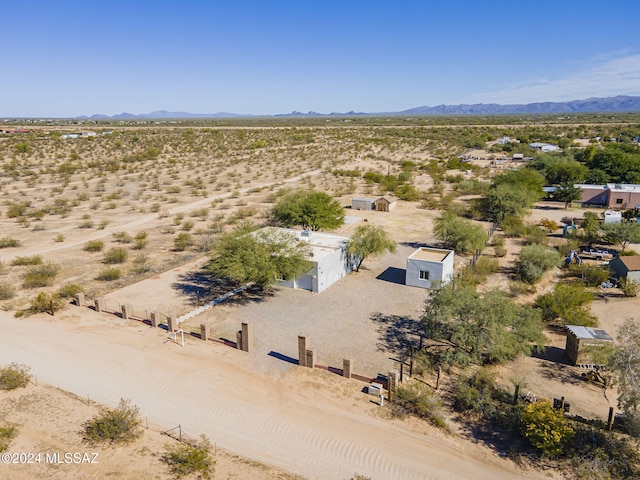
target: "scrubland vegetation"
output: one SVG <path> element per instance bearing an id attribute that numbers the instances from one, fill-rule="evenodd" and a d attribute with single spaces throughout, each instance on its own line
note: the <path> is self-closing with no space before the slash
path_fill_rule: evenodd
<path id="1" fill-rule="evenodd" d="M 280 238 L 257 240 L 249 234 L 258 225 L 271 224 L 315 229 L 336 229 L 343 224 L 345 198 L 393 194 L 422 212 L 436 211 L 432 231 L 424 232 L 440 246 L 454 249 L 463 261 L 454 282 L 432 293 L 419 326 L 414 333 L 426 341 L 415 357 L 425 378 L 443 369 L 450 378 L 446 394 L 416 381 L 402 385 L 391 410 L 397 415 L 416 415 L 443 429 L 450 417 L 487 435 L 491 428 L 513 443 L 508 454 L 516 457 L 523 452 L 556 463 L 577 478 L 631 478 L 639 473 L 637 446 L 627 434 L 606 431 L 596 422 L 578 423 L 544 402 L 521 404 L 497 382 L 491 369 L 531 354 L 545 345 L 545 332 L 556 331 L 567 324 L 593 326 L 598 321 L 589 308 L 599 287 L 612 273 L 598 264 L 566 265 L 565 259 L 582 244 L 609 245 L 627 253 L 631 244 L 640 242 L 640 225 L 633 221 L 604 226 L 598 214 L 588 211 L 564 238 L 558 229 L 575 222 L 568 216 L 563 226 L 554 220 L 531 221 L 530 209 L 545 196 L 543 186 L 559 187 L 554 197 L 568 209 L 578 198 L 574 183 L 640 182 L 640 147 L 631 141 L 640 135 L 639 116 L 593 116 L 545 119 L 518 117 L 483 118 L 377 119 L 247 121 L 249 126 L 230 121 L 139 127 L 114 124 L 94 126 L 112 134 L 71 140 L 60 139 L 61 130 L 0 138 L 0 201 L 3 252 L 19 249 L 20 254 L 0 266 L 0 300 L 2 307 L 27 315 L 57 308 L 84 284 L 87 293 L 98 294 L 208 254 L 208 272 L 239 283 L 253 281 L 264 289 L 276 278 L 290 278 L 306 269 L 304 245 L 293 249 Z M 637 418 L 638 394 L 630 372 L 623 367 L 626 353 L 640 346 L 637 332 L 628 326 L 624 333 L 628 348 L 610 353 L 611 381 L 620 384 L 620 402 L 629 418 Z M 128 421 L 134 413 L 127 404 L 84 425 L 87 441 L 128 439 L 135 426 Z M 357 229 L 349 248 L 364 259 L 396 248 L 386 232 L 367 226 Z M 534 158 L 531 162 L 503 170 L 462 158 L 473 149 L 483 149 L 492 157 L 521 153 Z M 179 475 L 186 460 L 205 469 L 205 450 L 181 448 L 169 448 L 163 460 Z M 562 146 L 563 152 L 537 153 L 526 145 L 536 140 Z M 69 244 L 69 253 L 60 258 L 36 251 Z M 621 290 L 627 298 L 637 295 L 638 284 L 622 281 Z M 494 142 L 505 135 L 513 139 L 504 145 Z M 131 428 L 123 433 L 115 428 L 120 423 Z"/>

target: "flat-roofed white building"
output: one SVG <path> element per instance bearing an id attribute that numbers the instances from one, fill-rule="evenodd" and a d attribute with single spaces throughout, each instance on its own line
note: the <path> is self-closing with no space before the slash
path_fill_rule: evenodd
<path id="1" fill-rule="evenodd" d="M 281 286 L 306 290 L 316 293 L 320 293 L 354 270 L 354 263 L 347 254 L 346 249 L 349 238 L 337 235 L 325 233 L 282 228 L 278 228 L 278 230 L 288 233 L 298 241 L 308 243 L 311 253 L 308 259 L 312 266 L 310 270 L 294 280 L 281 280 L 277 283 Z M 271 230 L 275 227 L 265 227 Z"/>
<path id="2" fill-rule="evenodd" d="M 405 284 L 411 286 L 423 288 L 439 288 L 448 283 L 453 279 L 454 271 L 454 251 L 450 250 L 425 247 L 419 248 L 407 258 L 407 262 Z"/>

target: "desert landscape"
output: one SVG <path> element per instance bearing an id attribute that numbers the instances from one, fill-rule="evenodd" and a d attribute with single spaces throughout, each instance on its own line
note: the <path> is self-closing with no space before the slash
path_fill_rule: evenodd
<path id="1" fill-rule="evenodd" d="M 445 408 L 442 423 L 399 412 L 366 391 L 372 380 L 387 383 L 390 372 L 403 370 L 407 378 L 426 337 L 422 320 L 434 294 L 430 290 L 404 285 L 407 257 L 421 246 L 455 249 L 456 279 L 476 274 L 474 287 L 482 294 L 499 290 L 522 310 L 574 278 L 567 268 L 551 268 L 530 285 L 516 278 L 521 250 L 534 243 L 562 253 L 571 240 L 562 235 L 569 218 L 583 219 L 604 210 L 552 199 L 536 200 L 515 227 L 482 218 L 477 206 L 497 177 L 530 168 L 526 163 L 499 158 L 511 155 L 496 142 L 503 137 L 570 139 L 576 151 L 603 146 L 590 140 L 639 127 L 625 119 L 530 123 L 500 118 L 486 125 L 407 125 L 396 119 L 368 121 L 280 120 L 180 121 L 140 126 L 127 122 L 100 122 L 89 124 L 17 125 L 28 133 L 0 135 L 0 244 L 0 365 L 28 365 L 32 378 L 27 388 L 0 392 L 0 423 L 17 425 L 18 433 L 8 446 L 8 452 L 98 452 L 99 465 L 0 465 L 0 476 L 13 479 L 174 478 L 161 460 L 165 444 L 178 441 L 164 433 L 179 427 L 188 437 L 207 436 L 213 444 L 214 478 L 300 479 L 570 478 L 570 462 L 559 467 L 531 453 L 517 455 L 504 439 L 489 439 L 466 424 L 465 414 L 453 409 L 458 379 L 480 367 L 431 363 L 419 355 L 407 384 L 422 384 Z M 205 270 L 221 238 L 248 222 L 261 225 L 274 223 L 272 208 L 289 193 L 298 189 L 324 191 L 344 207 L 345 223 L 329 232 L 351 238 L 361 226 L 379 227 L 388 233 L 396 248 L 366 259 L 362 266 L 321 293 L 275 286 L 264 290 L 250 288 L 179 324 L 185 335 L 184 347 L 173 341 L 166 329 L 150 327 L 151 311 L 178 318 L 239 286 Z M 585 370 L 571 364 L 564 355 L 566 337 L 556 318 L 545 323 L 543 349 L 502 362 L 487 362 L 485 367 L 509 396 L 515 390 L 539 399 L 567 399 L 573 416 L 606 422 L 610 407 L 619 411 L 617 388 L 583 380 Z M 82 425 L 104 407 L 115 408 L 123 397 L 138 407 L 144 433 L 133 444 L 91 447 L 82 438 Z M 625 320 L 636 317 L 639 298 L 596 286 L 587 288 L 592 300 L 587 307 L 599 327 L 615 337 Z M 481 249 L 455 248 L 437 227 L 447 212 L 454 212 L 485 234 Z M 397 198 L 397 207 L 389 212 L 351 209 L 353 197 Z M 320 368 L 298 367 L 298 338 L 307 334 Z M 252 324 L 254 340 L 250 353 L 234 348 L 242 322 Z M 99 297 L 108 313 L 72 304 L 80 292 L 91 307 Z M 359 379 L 342 377 L 343 359 L 350 359 Z M 146 322 L 122 318 L 123 305 L 131 305 L 131 315 Z M 206 326 L 211 342 L 200 339 L 201 326 Z M 585 265 L 602 266 L 602 261 L 585 260 Z M 638 240 L 626 247 L 640 252 Z M 79 138 L 63 138 L 71 132 L 80 132 Z"/>

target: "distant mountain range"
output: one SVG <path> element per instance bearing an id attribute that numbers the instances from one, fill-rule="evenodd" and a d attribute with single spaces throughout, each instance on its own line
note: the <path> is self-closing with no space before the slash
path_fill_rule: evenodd
<path id="1" fill-rule="evenodd" d="M 200 118 L 222 118 L 245 117 L 250 117 L 254 115 L 247 115 L 224 112 L 220 112 L 212 114 L 202 114 L 183 112 L 171 112 L 164 110 L 160 110 L 145 114 L 133 114 L 125 112 L 110 116 L 102 114 L 96 114 L 89 116 L 91 117 L 85 116 L 75 117 L 78 119 L 87 119 L 96 120 L 107 119 L 116 120 L 139 119 L 177 119 Z"/>
<path id="2" fill-rule="evenodd" d="M 295 111 L 285 114 L 276 114 L 271 116 L 284 117 L 316 117 L 394 115 L 412 116 L 447 115 L 489 115 L 512 114 L 550 114 L 640 112 L 640 96 L 616 96 L 605 98 L 593 98 L 563 102 L 542 102 L 526 104 L 481 104 L 440 105 L 432 107 L 423 106 L 397 112 L 379 112 L 375 113 L 353 112 L 341 113 L 337 112 L 326 114 L 311 111 L 306 113 Z M 210 114 L 200 114 L 184 112 L 172 112 L 161 110 L 145 114 L 137 114 L 123 113 L 111 116 L 99 114 L 77 117 L 78 119 L 105 120 L 161 119 L 231 118 L 254 117 L 258 115 L 221 112 Z"/>

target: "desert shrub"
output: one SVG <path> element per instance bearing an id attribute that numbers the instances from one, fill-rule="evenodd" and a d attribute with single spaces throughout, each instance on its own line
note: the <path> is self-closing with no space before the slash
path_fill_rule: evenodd
<path id="1" fill-rule="evenodd" d="M 209 213 L 209 209 L 204 207 L 203 208 L 197 209 L 190 212 L 190 216 L 193 217 L 198 217 L 202 219 L 206 219 L 208 217 Z"/>
<path id="2" fill-rule="evenodd" d="M 477 274 L 485 276 L 499 271 L 499 264 L 497 260 L 486 257 L 479 257 L 474 267 L 474 269 Z"/>
<path id="3" fill-rule="evenodd" d="M 575 325 L 592 326 L 596 324 L 597 320 L 589 311 L 586 306 L 593 301 L 593 294 L 585 289 L 582 285 L 560 283 L 555 286 L 554 291 L 541 296 L 535 301 L 535 307 L 541 310 L 543 320 L 550 322 L 558 320 L 564 325 L 571 324 Z"/>
<path id="4" fill-rule="evenodd" d="M 3 237 L 5 238 L 0 238 L 0 248 L 18 247 L 22 244 L 19 240 L 7 237 Z"/>
<path id="5" fill-rule="evenodd" d="M 11 261 L 11 265 L 16 266 L 21 266 L 40 265 L 44 262 L 40 255 L 34 255 L 32 256 L 16 257 Z"/>
<path id="6" fill-rule="evenodd" d="M 92 220 L 90 215 L 86 214 L 82 217 L 80 224 L 79 222 L 78 227 L 78 228 L 85 229 L 93 228 L 94 226 L 94 221 Z"/>
<path id="7" fill-rule="evenodd" d="M 132 242 L 132 238 L 128 233 L 124 232 L 117 232 L 113 234 L 113 236 L 115 241 L 121 243 L 130 243 Z"/>
<path id="8" fill-rule="evenodd" d="M 538 449 L 543 451 L 548 457 L 556 457 L 564 453 L 575 433 L 568 420 L 564 416 L 563 410 L 554 409 L 552 405 L 544 400 L 536 403 L 529 404 L 524 407 L 521 418 L 521 431 L 524 437 L 528 439 L 533 446 Z"/>
<path id="9" fill-rule="evenodd" d="M 505 257 L 507 253 L 507 249 L 505 247 L 501 246 L 498 246 L 494 247 L 494 252 L 495 256 L 500 258 Z"/>
<path id="10" fill-rule="evenodd" d="M 54 311 L 64 307 L 58 295 L 54 293 L 41 292 L 29 301 L 29 307 L 24 310 L 16 312 L 15 316 L 17 317 L 45 312 L 50 313 L 53 305 Z"/>
<path id="11" fill-rule="evenodd" d="M 194 243 L 192 237 L 189 233 L 183 232 L 178 234 L 174 240 L 174 249 L 177 251 L 183 251 L 190 247 Z"/>
<path id="12" fill-rule="evenodd" d="M 15 287 L 12 285 L 8 283 L 0 283 L 0 300 L 6 300 L 10 299 L 14 297 L 16 293 Z"/>
<path id="13" fill-rule="evenodd" d="M 59 243 L 64 242 L 65 238 L 66 237 L 62 234 L 58 234 L 54 239 L 54 243 L 55 242 Z"/>
<path id="14" fill-rule="evenodd" d="M 90 444 L 97 444 L 101 443 L 118 444 L 128 443 L 138 438 L 142 433 L 140 422 L 138 418 L 139 410 L 137 406 L 131 405 L 130 401 L 121 399 L 118 407 L 114 409 L 102 408 L 98 415 L 83 424 L 82 434 L 84 441 Z"/>
<path id="15" fill-rule="evenodd" d="M 140 274 L 147 273 L 153 271 L 153 267 L 149 260 L 147 256 L 143 254 L 137 254 L 133 261 L 134 265 L 133 273 Z"/>
<path id="16" fill-rule="evenodd" d="M 212 477 L 215 460 L 210 459 L 210 451 L 211 445 L 209 440 L 206 436 L 202 435 L 196 446 L 188 443 L 168 444 L 165 447 L 165 451 L 160 460 L 168 466 L 171 474 L 176 478 L 180 478 L 194 474 L 197 474 L 199 478 L 207 479 Z"/>
<path id="17" fill-rule="evenodd" d="M 433 394 L 426 385 L 415 383 L 406 383 L 399 386 L 392 403 L 393 412 L 397 415 L 411 414 L 429 421 L 431 424 L 440 428 L 446 428 L 446 423 L 443 415 L 442 406 L 440 402 Z"/>
<path id="18" fill-rule="evenodd" d="M 562 259 L 558 252 L 537 244 L 533 244 L 524 247 L 521 251 L 515 266 L 515 270 L 516 278 L 522 281 L 532 284 L 540 280 L 543 274 L 547 271 L 562 264 Z"/>
<path id="19" fill-rule="evenodd" d="M 73 298 L 76 294 L 80 293 L 85 289 L 81 285 L 73 284 L 66 284 L 58 290 L 58 294 L 60 298 Z"/>
<path id="20" fill-rule="evenodd" d="M 568 454 L 571 460 L 573 473 L 579 480 L 624 480 L 634 478 L 640 478 L 640 464 L 636 445 L 628 438 L 617 434 L 588 426 L 579 425 L 575 426 L 575 435 L 571 442 L 571 448 Z"/>
<path id="21" fill-rule="evenodd" d="M 523 244 L 528 245 L 535 244 L 546 245 L 548 242 L 547 232 L 542 228 L 536 225 L 526 225 L 522 233 L 522 238 Z"/>
<path id="22" fill-rule="evenodd" d="M 556 221 L 548 219 L 544 219 L 540 221 L 540 225 L 544 228 L 548 230 L 549 233 L 552 233 L 559 228 L 559 224 Z"/>
<path id="23" fill-rule="evenodd" d="M 618 253 L 618 256 L 634 256 L 638 255 L 638 253 L 632 250 L 623 250 Z"/>
<path id="24" fill-rule="evenodd" d="M 30 369 L 29 367 L 23 364 L 11 363 L 11 364 L 0 369 L 0 390 L 13 390 L 19 388 L 23 388 L 27 386 L 31 378 Z"/>
<path id="25" fill-rule="evenodd" d="M 579 265 L 571 264 L 568 269 L 570 274 L 578 278 L 582 279 L 587 286 L 598 286 L 609 279 L 611 275 L 610 269 L 597 265 L 589 265 L 585 264 Z"/>
<path id="26" fill-rule="evenodd" d="M 26 288 L 38 288 L 48 286 L 52 284 L 59 273 L 61 269 L 60 265 L 50 262 L 43 263 L 45 264 L 31 266 L 24 278 L 23 285 Z"/>
<path id="27" fill-rule="evenodd" d="M 503 219 L 500 226 L 504 233 L 508 237 L 521 237 L 526 230 L 526 226 L 522 218 L 515 216 L 508 216 Z"/>
<path id="28" fill-rule="evenodd" d="M 12 424 L 5 424 L 2 426 L 0 426 L 0 453 L 6 451 L 12 439 L 16 437 L 18 433 L 18 430 L 16 426 Z"/>
<path id="29" fill-rule="evenodd" d="M 453 390 L 454 402 L 454 407 L 457 411 L 464 412 L 471 411 L 486 416 L 492 416 L 496 411 L 497 407 L 497 403 L 501 393 L 497 386 L 493 375 L 488 370 L 483 368 L 474 374 L 466 377 L 461 377 L 455 385 Z"/>
<path id="30" fill-rule="evenodd" d="M 620 288 L 623 293 L 625 297 L 633 297 L 637 296 L 638 290 L 640 286 L 636 282 L 625 277 L 621 277 L 620 280 Z"/>
<path id="31" fill-rule="evenodd" d="M 181 223 L 181 229 L 185 231 L 190 231 L 194 226 L 194 222 L 190 220 L 186 220 Z"/>
<path id="32" fill-rule="evenodd" d="M 118 247 L 114 247 L 106 252 L 103 259 L 103 263 L 108 264 L 121 264 L 127 261 L 128 256 L 128 252 L 124 248 Z"/>
<path id="33" fill-rule="evenodd" d="M 511 295 L 515 297 L 522 295 L 528 295 L 532 294 L 536 292 L 536 287 L 528 283 L 516 280 L 509 283 L 509 290 Z"/>
<path id="34" fill-rule="evenodd" d="M 133 248 L 137 250 L 140 250 L 146 247 L 146 246 L 148 242 L 148 238 L 147 240 L 148 235 L 146 231 L 141 231 L 136 234 L 134 238 L 134 243 Z"/>
<path id="35" fill-rule="evenodd" d="M 97 280 L 104 281 L 112 281 L 121 278 L 122 274 L 121 270 L 116 267 L 103 267 L 100 271 L 96 277 Z"/>
<path id="36" fill-rule="evenodd" d="M 104 246 L 104 242 L 100 240 L 90 240 L 84 244 L 83 249 L 84 250 L 88 252 L 99 252 L 103 250 Z"/>

